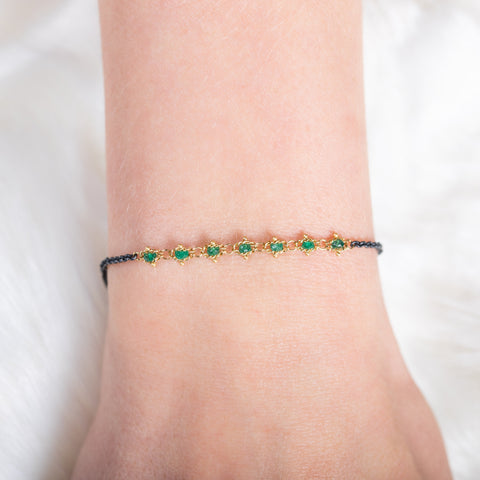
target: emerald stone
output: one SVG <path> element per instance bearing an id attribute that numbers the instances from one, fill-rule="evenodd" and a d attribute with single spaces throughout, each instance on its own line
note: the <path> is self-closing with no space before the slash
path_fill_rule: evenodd
<path id="1" fill-rule="evenodd" d="M 220 252 L 220 247 L 218 246 L 208 246 L 207 249 L 207 255 L 212 257 L 217 256 Z"/>
<path id="2" fill-rule="evenodd" d="M 143 257 L 146 262 L 150 263 L 154 262 L 157 256 L 157 253 L 155 252 L 144 252 Z"/>
<path id="3" fill-rule="evenodd" d="M 315 245 L 313 240 L 304 240 L 301 245 L 301 248 L 305 250 L 309 250 L 314 249 Z"/>
<path id="4" fill-rule="evenodd" d="M 179 250 L 175 250 L 175 258 L 179 260 L 183 260 L 189 257 L 190 255 L 189 251 L 188 250 L 184 250 L 180 249 Z"/>
<path id="5" fill-rule="evenodd" d="M 331 248 L 334 249 L 343 249 L 345 245 L 344 241 L 342 239 L 338 238 L 332 240 L 330 244 Z"/>
<path id="6" fill-rule="evenodd" d="M 240 244 L 238 248 L 239 252 L 239 253 L 243 254 L 251 252 L 252 248 L 250 244 L 246 243 L 242 243 L 244 244 Z"/>
<path id="7" fill-rule="evenodd" d="M 276 242 L 274 243 L 270 243 L 270 247 L 272 252 L 279 252 L 283 251 L 284 247 L 283 243 L 281 242 Z"/>

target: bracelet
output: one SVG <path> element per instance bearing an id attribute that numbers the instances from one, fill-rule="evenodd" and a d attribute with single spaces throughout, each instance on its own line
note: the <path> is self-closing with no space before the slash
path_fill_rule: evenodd
<path id="1" fill-rule="evenodd" d="M 101 273 L 105 286 L 108 286 L 107 275 L 108 265 L 134 260 L 142 261 L 155 267 L 158 260 L 174 260 L 183 265 L 189 259 L 193 257 L 206 257 L 216 262 L 219 257 L 226 254 L 238 254 L 247 260 L 251 254 L 257 252 L 266 252 L 271 254 L 275 257 L 288 251 L 300 250 L 307 255 L 318 249 L 330 251 L 339 256 L 344 250 L 358 247 L 375 248 L 378 254 L 382 253 L 382 244 L 378 242 L 368 241 L 350 240 L 342 237 L 334 232 L 329 239 L 316 239 L 304 234 L 303 238 L 295 240 L 280 240 L 274 237 L 269 241 L 262 243 L 250 241 L 246 236 L 241 241 L 234 244 L 220 244 L 213 241 L 203 246 L 187 248 L 180 244 L 175 249 L 155 249 L 148 247 L 141 251 L 128 254 L 104 258 L 100 265 Z"/>

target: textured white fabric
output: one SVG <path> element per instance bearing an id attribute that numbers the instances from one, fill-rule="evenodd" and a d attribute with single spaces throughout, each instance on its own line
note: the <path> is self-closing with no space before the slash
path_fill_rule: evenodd
<path id="1" fill-rule="evenodd" d="M 97 266 L 106 253 L 106 215 L 102 80 L 97 8 L 94 0 L 2 0 L 0 6 L 0 222 L 0 480 L 67 479 L 95 407 L 106 313 L 106 294 Z M 480 222 L 480 2 L 476 0 L 365 0 L 365 70 L 370 162 L 376 237 L 384 243 L 385 252 L 379 259 L 387 308 L 403 353 L 413 375 L 434 410 L 443 432 L 456 480 L 480 480 Z"/>

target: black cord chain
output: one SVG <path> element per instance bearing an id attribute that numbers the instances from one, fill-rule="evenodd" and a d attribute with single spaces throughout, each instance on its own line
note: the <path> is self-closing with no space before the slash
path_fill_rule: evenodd
<path id="1" fill-rule="evenodd" d="M 350 247 L 354 248 L 355 247 L 375 248 L 377 250 L 378 254 L 381 254 L 383 250 L 383 246 L 380 242 L 364 241 L 355 241 L 355 240 L 350 242 Z"/>
<path id="2" fill-rule="evenodd" d="M 100 268 L 101 270 L 102 276 L 105 286 L 108 286 L 107 271 L 108 265 L 113 264 L 122 263 L 128 261 L 137 259 L 137 253 L 133 254 L 127 254 L 118 256 L 110 257 L 105 258 L 100 264 Z"/>

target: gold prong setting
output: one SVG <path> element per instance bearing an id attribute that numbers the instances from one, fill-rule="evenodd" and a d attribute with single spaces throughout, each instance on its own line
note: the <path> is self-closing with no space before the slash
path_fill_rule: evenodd
<path id="1" fill-rule="evenodd" d="M 142 260 L 146 263 L 150 264 L 152 267 L 156 267 L 157 262 L 160 257 L 159 255 L 159 251 L 151 248 L 147 246 L 143 251 L 139 252 L 137 252 L 137 258 L 138 260 Z"/>
<path id="2" fill-rule="evenodd" d="M 311 254 L 314 250 L 318 248 L 318 242 L 314 239 L 306 234 L 304 234 L 302 239 L 298 240 L 296 244 L 296 248 L 304 252 L 307 256 Z"/>
<path id="3" fill-rule="evenodd" d="M 215 264 L 217 261 L 218 257 L 224 254 L 225 252 L 225 248 L 222 244 L 218 244 L 214 241 L 211 241 L 211 242 L 203 247 L 202 251 L 202 255 L 207 257 L 213 261 Z"/>
<path id="4" fill-rule="evenodd" d="M 276 238 L 278 237 L 273 237 L 271 241 L 265 243 L 264 245 L 264 249 L 265 249 L 272 254 L 275 258 L 286 251 L 287 251 L 287 242 L 284 240 L 280 240 Z"/>
<path id="5" fill-rule="evenodd" d="M 326 243 L 325 248 L 330 251 L 332 251 L 338 256 L 346 249 L 350 248 L 350 240 L 346 239 L 342 237 L 337 233 L 333 233 L 332 237 Z"/>
<path id="6" fill-rule="evenodd" d="M 187 248 L 180 244 L 179 243 L 176 248 L 172 250 L 171 254 L 172 258 L 176 260 L 180 265 L 184 265 L 187 260 L 191 258 L 191 249 Z"/>
<path id="7" fill-rule="evenodd" d="M 244 236 L 242 240 L 234 245 L 233 250 L 235 252 L 241 255 L 246 260 L 248 259 L 250 255 L 256 251 L 257 251 L 256 244 L 256 242 L 251 242 L 253 241 L 248 240 L 248 238 Z"/>

